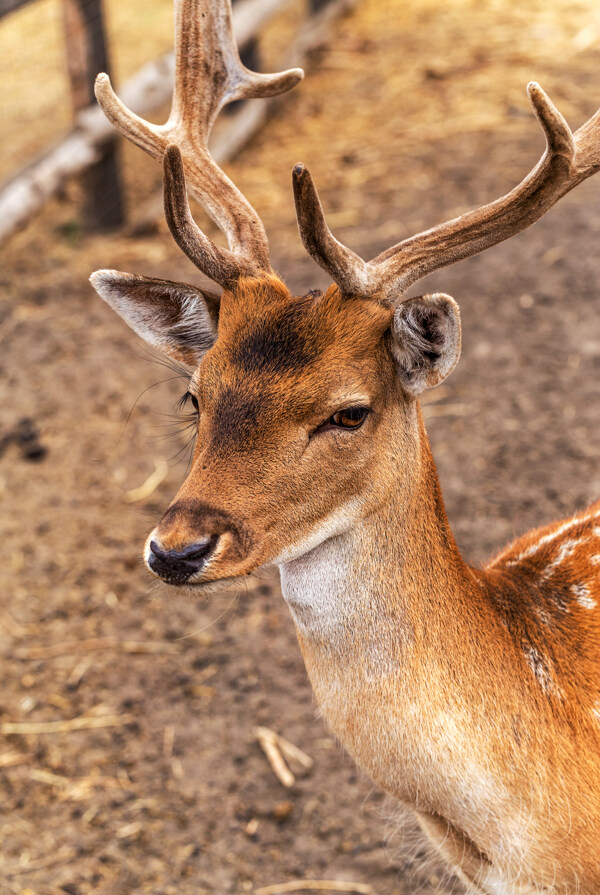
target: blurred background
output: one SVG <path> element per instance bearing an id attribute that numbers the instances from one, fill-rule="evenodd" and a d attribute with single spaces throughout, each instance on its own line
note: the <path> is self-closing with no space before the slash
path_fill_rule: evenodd
<path id="1" fill-rule="evenodd" d="M 372 895 L 461 890 L 435 868 L 422 869 L 420 847 L 407 848 L 393 809 L 341 752 L 318 717 L 275 572 L 250 580 L 246 591 L 186 602 L 153 585 L 141 564 L 141 544 L 184 478 L 189 447 L 174 405 L 186 388 L 97 297 L 86 280 L 93 270 L 106 267 L 200 284 L 197 273 L 174 245 L 160 216 L 160 167 L 134 146 L 118 145 L 124 223 L 99 233 L 85 178 L 67 178 L 28 220 L 0 242 L 0 467 L 1 533 L 0 644 L 3 686 L 0 696 L 0 893 L 51 895 L 276 892 L 264 887 L 305 878 L 344 882 Z M 600 7 L 592 0 L 531 0 L 359 0 L 321 25 L 306 59 L 306 81 L 270 108 L 268 119 L 226 169 L 259 212 L 270 235 L 274 264 L 295 291 L 327 285 L 323 273 L 306 257 L 297 235 L 290 184 L 290 169 L 299 159 L 310 166 L 335 235 L 367 258 L 416 232 L 504 194 L 534 166 L 545 144 L 524 92 L 528 80 L 538 80 L 575 129 L 600 105 Z M 429 278 L 417 291 L 441 289 L 458 299 L 463 317 L 463 357 L 452 378 L 426 397 L 426 419 L 454 531 L 468 559 L 480 563 L 515 535 L 573 511 L 600 497 L 600 258 L 600 177 L 578 187 L 533 228 L 490 251 Z M 64 40 L 68 0 L 33 0 L 0 18 L 1 176 L 9 180 L 66 138 L 73 128 L 73 98 L 66 67 L 77 70 L 76 50 Z M 103 16 L 116 90 L 173 45 L 169 0 L 107 0 Z M 262 26 L 250 51 L 264 70 L 274 70 L 287 58 L 311 11 L 304 1 L 288 3 Z M 256 736 L 257 725 L 276 731 L 312 757 L 311 768 L 289 762 L 296 780 L 287 786 L 275 775 Z M 196 218 L 212 237 L 220 239 L 197 207 Z M 164 121 L 169 108 L 156 108 L 152 120 Z"/>

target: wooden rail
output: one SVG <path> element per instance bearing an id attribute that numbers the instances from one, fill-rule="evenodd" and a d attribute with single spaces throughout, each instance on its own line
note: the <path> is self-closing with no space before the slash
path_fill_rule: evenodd
<path id="1" fill-rule="evenodd" d="M 64 139 L 20 170 L 0 187 L 0 242 L 28 222 L 50 197 L 58 192 L 66 180 L 74 176 L 84 176 L 85 196 L 81 220 L 87 229 L 105 229 L 121 224 L 123 217 L 115 131 L 95 102 L 91 103 L 94 74 L 107 68 L 108 59 L 103 32 L 101 0 L 64 0 L 66 35 L 71 38 L 69 67 L 74 121 L 74 128 Z M 126 106 L 143 117 L 167 105 L 171 99 L 174 73 L 173 52 L 146 65 L 117 91 Z M 284 68 L 300 65 L 312 49 L 324 42 L 333 19 L 354 4 L 357 0 L 308 0 L 307 14 L 300 24 L 294 41 L 277 67 Z M 220 165 L 234 156 L 266 120 L 271 101 L 253 100 L 241 103 L 217 134 L 210 150 Z M 293 0 L 239 0 L 234 4 L 233 21 L 234 33 L 244 61 L 258 69 L 258 38 L 264 24 Z M 0 0 L 0 17 L 8 12 L 35 0 Z M 156 203 L 152 203 L 142 216 L 142 224 L 156 213 Z M 92 7 L 96 10 L 95 15 L 89 14 Z"/>

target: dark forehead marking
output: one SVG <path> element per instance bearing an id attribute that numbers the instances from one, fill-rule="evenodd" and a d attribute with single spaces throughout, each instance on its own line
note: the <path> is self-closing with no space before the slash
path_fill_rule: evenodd
<path id="1" fill-rule="evenodd" d="M 245 439 L 250 440 L 260 420 L 265 408 L 265 402 L 259 395 L 251 393 L 240 387 L 224 387 L 218 396 L 214 409 L 214 425 L 212 433 L 213 445 L 218 448 L 235 441 L 238 449 Z"/>
<path id="2" fill-rule="evenodd" d="M 253 320 L 247 330 L 241 334 L 230 355 L 231 362 L 245 373 L 284 373 L 300 369 L 315 361 L 319 355 L 318 335 L 311 323 L 310 306 L 322 294 L 315 290 L 302 298 L 288 303 L 282 308 L 275 309 Z"/>

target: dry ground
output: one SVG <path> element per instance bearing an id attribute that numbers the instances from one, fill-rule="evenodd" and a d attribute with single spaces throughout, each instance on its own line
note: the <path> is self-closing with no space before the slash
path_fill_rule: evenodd
<path id="1" fill-rule="evenodd" d="M 140 545 L 182 479 L 186 463 L 170 461 L 185 444 L 181 435 L 161 440 L 183 386 L 167 371 L 149 361 L 136 337 L 91 293 L 86 276 L 98 266 L 195 281 L 195 274 L 164 231 L 139 239 L 83 236 L 77 224 L 77 187 L 72 187 L 2 251 L 0 315 L 1 432 L 11 432 L 23 417 L 35 419 L 44 455 L 33 462 L 13 439 L 0 456 L 2 539 L 0 634 L 4 686 L 0 697 L 0 894 L 81 895 L 240 893 L 299 877 L 347 880 L 370 885 L 374 895 L 404 895 L 418 887 L 407 882 L 401 846 L 380 794 L 344 757 L 317 716 L 277 577 L 251 582 L 247 591 L 196 603 L 179 601 L 152 587 L 140 563 Z M 308 78 L 231 170 L 268 225 L 277 267 L 297 290 L 324 284 L 323 276 L 301 252 L 293 218 L 288 172 L 299 158 L 311 167 L 333 225 L 343 240 L 366 254 L 505 191 L 535 162 L 544 144 L 525 100 L 524 83 L 538 78 L 575 126 L 599 106 L 600 10 L 595 3 L 392 0 L 364 0 L 339 24 L 327 50 L 314 59 Z M 430 397 L 428 424 L 453 526 L 468 557 L 478 562 L 524 529 L 580 508 L 600 495 L 600 340 L 599 301 L 600 182 L 587 181 L 540 222 L 513 241 L 429 279 L 461 303 L 465 352 L 456 373 Z M 253 735 L 257 723 L 275 729 L 310 754 L 316 764 L 287 790 L 277 781 Z M 135 150 L 124 150 L 130 202 L 136 203 L 158 183 L 158 169 Z M 134 504 L 126 498 L 167 460 L 169 473 L 152 494 Z M 14 121 L 22 158 L 29 147 L 17 104 Z M 440 882 L 429 872 L 422 887 L 431 892 Z M 15 18 L 15 44 L 28 29 Z M 38 734 L 10 724 L 41 724 Z M 22 84 L 29 104 L 36 92 Z"/>

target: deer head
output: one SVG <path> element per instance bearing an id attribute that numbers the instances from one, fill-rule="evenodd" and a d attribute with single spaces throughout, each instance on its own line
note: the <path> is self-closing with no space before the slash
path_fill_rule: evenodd
<path id="1" fill-rule="evenodd" d="M 106 270 L 92 274 L 92 285 L 141 337 L 191 368 L 187 397 L 197 413 L 197 439 L 189 476 L 145 545 L 148 569 L 169 584 L 191 586 L 197 593 L 250 572 L 268 562 L 285 562 L 300 557 L 323 541 L 355 525 L 393 492 L 407 502 L 415 500 L 422 426 L 417 396 L 425 389 L 441 382 L 454 368 L 460 353 L 460 313 L 454 299 L 442 294 L 406 298 L 407 288 L 430 272 L 482 251 L 534 223 L 563 195 L 598 169 L 600 111 L 574 134 L 538 85 L 529 84 L 529 97 L 547 138 L 546 152 L 532 172 L 506 197 L 402 242 L 367 262 L 336 240 L 328 228 L 310 174 L 302 164 L 293 169 L 293 184 L 300 235 L 308 253 L 333 277 L 333 286 L 294 298 L 271 268 L 266 235 L 257 213 L 210 157 L 206 141 L 219 109 L 232 100 L 277 94 L 293 87 L 303 77 L 300 69 L 269 76 L 252 73 L 241 64 L 232 35 L 229 0 L 185 0 L 176 4 L 176 80 L 172 112 L 165 126 L 150 125 L 127 110 L 113 93 L 107 75 L 97 77 L 97 97 L 107 116 L 122 133 L 164 163 L 165 213 L 172 236 L 189 259 L 222 289 L 220 294 L 177 283 Z M 229 250 L 217 246 L 194 224 L 187 201 L 186 178 L 190 189 L 228 238 Z"/>

